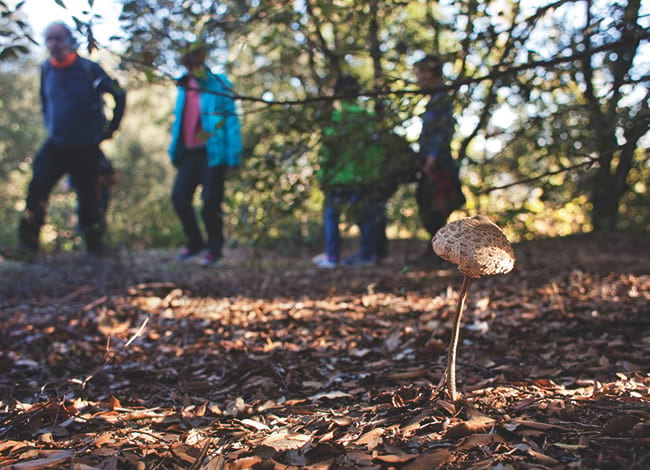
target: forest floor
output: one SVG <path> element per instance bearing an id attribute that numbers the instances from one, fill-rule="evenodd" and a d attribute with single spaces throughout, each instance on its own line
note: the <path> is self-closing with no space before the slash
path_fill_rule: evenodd
<path id="1" fill-rule="evenodd" d="M 247 249 L 228 250 L 224 266 L 209 269 L 175 262 L 171 252 L 119 252 L 99 261 L 75 253 L 48 255 L 28 265 L 0 259 L 0 468 L 151 469 L 516 469 L 521 468 L 650 469 L 650 246 L 646 237 L 620 234 L 535 241 L 516 245 L 517 265 L 511 274 L 482 278 L 471 283 L 459 346 L 458 385 L 463 397 L 454 403 L 437 393 L 462 275 L 443 262 L 422 269 L 408 261 L 424 249 L 423 241 L 392 241 L 389 259 L 373 268 L 316 270 L 308 253 L 252 255 Z"/>

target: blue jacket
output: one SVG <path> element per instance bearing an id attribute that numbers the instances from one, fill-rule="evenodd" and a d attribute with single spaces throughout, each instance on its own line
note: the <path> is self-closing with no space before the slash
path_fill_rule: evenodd
<path id="1" fill-rule="evenodd" d="M 233 168 L 242 164 L 242 146 L 240 126 L 233 97 L 234 92 L 231 84 L 223 74 L 214 74 L 207 69 L 204 77 L 197 77 L 201 89 L 200 100 L 201 126 L 210 135 L 206 141 L 206 148 L 209 167 L 223 165 Z M 182 119 L 185 100 L 185 86 L 188 76 L 184 75 L 178 82 L 178 94 L 174 114 L 175 119 L 171 131 L 172 138 L 169 153 L 173 164 L 183 156 L 184 148 L 182 138 Z"/>
<path id="2" fill-rule="evenodd" d="M 64 68 L 56 68 L 46 60 L 41 67 L 41 76 L 40 95 L 45 124 L 48 131 L 48 139 L 54 143 L 68 145 L 87 145 L 98 144 L 104 139 L 110 137 L 119 125 L 125 109 L 125 93 L 104 71 L 98 64 L 78 56 L 72 64 Z M 101 96 L 105 93 L 112 94 L 116 102 L 111 122 L 107 126 L 104 114 L 104 102 Z"/>

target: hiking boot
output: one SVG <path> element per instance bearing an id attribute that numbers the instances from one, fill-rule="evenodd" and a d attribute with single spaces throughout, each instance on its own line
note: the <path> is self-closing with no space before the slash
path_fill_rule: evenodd
<path id="1" fill-rule="evenodd" d="M 221 258 L 210 252 L 206 252 L 201 258 L 199 261 L 199 264 L 204 267 L 217 266 L 221 264 Z"/>
<path id="2" fill-rule="evenodd" d="M 363 258 L 360 254 L 356 254 L 342 261 L 342 266 L 353 267 L 363 267 L 374 266 L 376 263 L 376 259 L 373 257 L 367 258 Z"/>
<path id="3" fill-rule="evenodd" d="M 187 261 L 193 258 L 198 255 L 201 251 L 201 249 L 191 249 L 188 247 L 184 247 L 180 252 L 177 257 L 178 261 Z"/>

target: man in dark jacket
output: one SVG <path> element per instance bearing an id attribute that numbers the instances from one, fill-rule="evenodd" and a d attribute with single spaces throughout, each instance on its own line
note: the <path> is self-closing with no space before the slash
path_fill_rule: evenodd
<path id="1" fill-rule="evenodd" d="M 77 45 L 71 30 L 63 23 L 58 22 L 48 25 L 45 34 L 45 42 L 51 58 L 42 64 L 40 93 L 45 125 L 48 132 L 46 140 L 34 159 L 32 180 L 29 185 L 25 210 L 19 225 L 19 248 L 24 256 L 31 257 L 38 251 L 40 230 L 44 222 L 49 195 L 57 182 L 64 174 L 68 173 L 77 192 L 78 202 L 79 226 L 83 229 L 87 251 L 100 255 L 104 247 L 101 238 L 101 216 L 96 200 L 98 178 L 100 171 L 101 151 L 98 145 L 104 140 L 110 138 L 119 126 L 125 107 L 125 93 L 104 71 L 98 64 L 78 56 L 76 52 Z M 111 121 L 107 123 L 103 113 L 104 105 L 102 97 L 105 93 L 111 94 L 116 102 Z"/>
<path id="2" fill-rule="evenodd" d="M 465 199 L 461 190 L 458 167 L 452 157 L 450 146 L 455 124 L 453 117 L 451 99 L 447 92 L 436 90 L 442 83 L 442 70 L 443 64 L 439 56 L 429 55 L 415 64 L 415 72 L 418 85 L 428 96 L 428 101 L 424 112 L 421 116 L 422 128 L 419 140 L 420 173 L 416 195 L 420 219 L 432 238 L 445 223 L 450 214 L 464 204 Z M 426 253 L 432 254 L 431 245 L 427 243 Z"/>

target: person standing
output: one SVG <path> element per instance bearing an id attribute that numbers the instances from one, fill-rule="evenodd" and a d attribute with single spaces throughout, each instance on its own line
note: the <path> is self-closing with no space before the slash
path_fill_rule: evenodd
<path id="1" fill-rule="evenodd" d="M 382 187 L 384 176 L 382 165 L 382 154 L 372 128 L 373 119 L 369 112 L 358 103 L 359 84 L 353 76 L 341 76 L 334 85 L 335 95 L 342 95 L 344 99 L 336 100 L 329 125 L 323 130 L 323 141 L 320 152 L 320 168 L 318 174 L 321 186 L 325 194 L 323 213 L 325 244 L 325 252 L 311 259 L 318 268 L 334 268 L 340 263 L 344 266 L 370 266 L 376 263 L 378 232 L 381 226 L 385 202 Z M 347 259 L 340 260 L 340 246 L 339 220 L 343 208 L 349 209 L 360 228 L 361 238 L 358 252 Z"/>
<path id="2" fill-rule="evenodd" d="M 422 128 L 419 138 L 419 176 L 416 197 L 421 222 L 432 238 L 445 223 L 450 214 L 466 202 L 461 189 L 458 167 L 452 157 L 450 146 L 455 124 L 453 117 L 451 99 L 447 92 L 437 89 L 442 83 L 443 62 L 438 56 L 428 55 L 414 64 L 414 69 L 418 86 L 429 96 L 424 112 L 421 116 Z M 427 242 L 426 252 L 429 256 L 433 252 Z"/>
<path id="3" fill-rule="evenodd" d="M 242 147 L 240 125 L 236 110 L 232 85 L 224 75 L 212 73 L 205 64 L 207 50 L 203 45 L 194 44 L 180 59 L 187 72 L 178 80 L 178 93 L 175 109 L 175 117 L 171 132 L 172 138 L 169 151 L 172 163 L 178 169 L 172 191 L 172 203 L 181 222 L 187 243 L 177 258 L 184 262 L 202 253 L 199 263 L 205 266 L 216 265 L 221 262 L 223 245 L 223 221 L 222 206 L 227 170 L 242 165 Z M 207 235 L 207 241 L 203 237 L 192 202 L 198 185 L 202 186 L 202 204 L 201 214 Z"/>
<path id="4" fill-rule="evenodd" d="M 83 233 L 87 251 L 100 256 L 104 248 L 102 237 L 101 216 L 97 203 L 97 188 L 102 153 L 99 146 L 102 141 L 111 137 L 120 125 L 126 102 L 126 93 L 97 63 L 78 56 L 76 52 L 77 44 L 71 29 L 62 22 L 53 22 L 45 29 L 45 41 L 50 57 L 41 67 L 40 95 L 47 137 L 33 162 L 33 173 L 26 199 L 26 208 L 21 218 L 19 228 L 19 250 L 21 255 L 28 258 L 36 254 L 39 248 L 40 231 L 45 219 L 49 196 L 56 183 L 67 172 L 77 192 L 79 225 Z M 108 93 L 113 96 L 115 104 L 111 120 L 107 123 L 104 113 L 103 95 Z"/>

